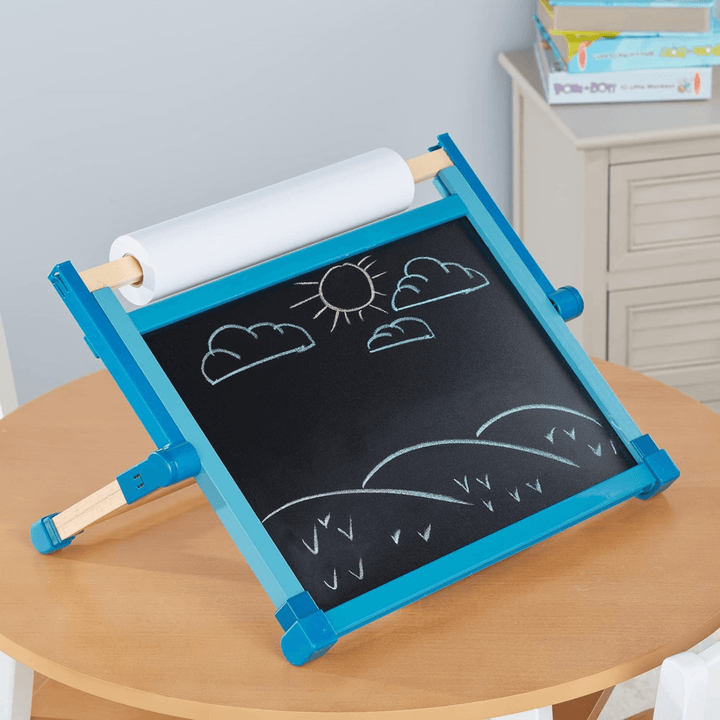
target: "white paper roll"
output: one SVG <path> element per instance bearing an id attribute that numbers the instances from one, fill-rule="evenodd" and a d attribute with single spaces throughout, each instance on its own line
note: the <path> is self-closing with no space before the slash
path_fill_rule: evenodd
<path id="1" fill-rule="evenodd" d="M 389 149 L 378 149 L 359 156 L 152 226 L 117 238 L 110 248 L 110 261 L 131 253 L 140 263 L 143 270 L 143 283 L 138 286 L 125 285 L 119 289 L 132 304 L 141 305 L 282 254 L 294 249 L 341 233 L 406 209 L 414 198 L 414 181 L 408 165 L 400 155 Z"/>

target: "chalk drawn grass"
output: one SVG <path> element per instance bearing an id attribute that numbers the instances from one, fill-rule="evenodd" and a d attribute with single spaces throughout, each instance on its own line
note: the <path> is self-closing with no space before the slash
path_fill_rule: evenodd
<path id="1" fill-rule="evenodd" d="M 317 555 L 319 551 L 319 543 L 318 538 L 317 527 L 318 526 L 314 525 L 313 530 L 313 544 L 312 548 L 304 539 L 302 541 L 305 546 L 312 554 Z"/>
<path id="2" fill-rule="evenodd" d="M 337 527 L 338 532 L 339 532 L 346 537 L 351 541 L 353 540 L 353 535 L 352 516 L 349 519 L 349 528 L 346 532 L 343 528 Z"/>
<path id="3" fill-rule="evenodd" d="M 359 564 L 358 571 L 357 573 L 349 569 L 349 573 L 355 577 L 359 580 L 363 580 L 364 576 L 364 571 L 362 558 L 359 559 Z"/>

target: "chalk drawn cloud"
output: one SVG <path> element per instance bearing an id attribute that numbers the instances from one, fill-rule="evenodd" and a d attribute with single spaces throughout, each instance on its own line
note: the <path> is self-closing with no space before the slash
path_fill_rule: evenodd
<path id="1" fill-rule="evenodd" d="M 413 342 L 432 339 L 436 336 L 426 322 L 418 318 L 410 317 L 401 317 L 390 323 L 378 326 L 367 343 L 368 350 L 373 353 Z"/>
<path id="2" fill-rule="evenodd" d="M 208 352 L 203 358 L 201 366 L 202 374 L 210 384 L 214 385 L 234 375 L 283 356 L 307 351 L 315 346 L 314 340 L 304 328 L 291 324 L 276 324 L 264 322 L 247 327 L 236 325 L 225 325 L 214 331 L 208 340 Z"/>
<path id="3" fill-rule="evenodd" d="M 487 286 L 489 282 L 486 276 L 477 270 L 452 262 L 443 262 L 433 257 L 416 257 L 407 262 L 404 268 L 404 275 L 398 283 L 391 302 L 393 310 L 397 311 L 444 299 L 452 296 L 470 293 Z"/>

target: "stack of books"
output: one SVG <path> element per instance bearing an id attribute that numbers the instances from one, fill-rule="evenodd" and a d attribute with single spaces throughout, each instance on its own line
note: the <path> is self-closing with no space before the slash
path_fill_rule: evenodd
<path id="1" fill-rule="evenodd" d="M 715 0 L 537 0 L 535 53 L 549 104 L 565 104 L 710 99 L 712 90 L 712 65 L 720 65 L 720 23 L 714 15 Z"/>

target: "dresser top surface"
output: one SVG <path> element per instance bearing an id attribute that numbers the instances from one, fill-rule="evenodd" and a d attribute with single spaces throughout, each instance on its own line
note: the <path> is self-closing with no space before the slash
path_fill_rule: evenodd
<path id="1" fill-rule="evenodd" d="M 588 149 L 632 144 L 638 142 L 667 141 L 694 138 L 720 136 L 720 69 L 713 70 L 713 96 L 712 100 L 592 104 L 582 105 L 559 105 L 551 106 L 546 102 L 539 72 L 533 51 L 530 49 L 499 54 L 499 61 L 512 78 L 523 95 L 534 102 L 559 125 L 579 149 Z"/>

